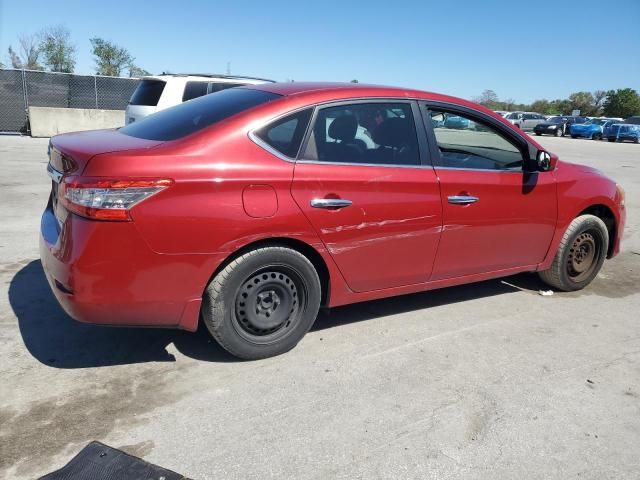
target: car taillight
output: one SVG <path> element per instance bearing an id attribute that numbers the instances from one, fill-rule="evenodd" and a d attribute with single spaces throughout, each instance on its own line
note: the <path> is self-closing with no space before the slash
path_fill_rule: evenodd
<path id="1" fill-rule="evenodd" d="M 120 221 L 131 221 L 130 211 L 132 207 L 173 184 L 173 180 L 169 179 L 112 179 L 81 177 L 68 177 L 60 184 L 61 190 L 59 197 L 68 210 L 81 216 L 97 220 Z"/>

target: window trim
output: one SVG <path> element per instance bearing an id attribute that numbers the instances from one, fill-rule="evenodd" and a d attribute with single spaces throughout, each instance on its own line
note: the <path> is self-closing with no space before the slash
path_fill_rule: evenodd
<path id="1" fill-rule="evenodd" d="M 302 150 L 303 145 L 305 145 L 307 135 L 311 124 L 314 118 L 316 107 L 315 105 L 305 105 L 275 116 L 270 118 L 267 120 L 250 129 L 247 134 L 248 138 L 257 145 L 280 159 L 288 162 L 295 163 Z M 258 131 L 289 116 L 296 114 L 307 109 L 312 109 L 311 115 L 297 152 L 295 157 L 289 157 L 271 146 L 257 134 Z"/>
<path id="2" fill-rule="evenodd" d="M 416 99 L 401 97 L 358 97 L 331 101 L 316 104 L 296 159 L 296 163 L 302 163 L 326 165 L 362 166 L 366 167 L 403 168 L 433 168 L 427 141 L 424 135 L 424 130 L 423 119 Z M 399 104 L 407 104 L 410 106 L 414 122 L 414 126 L 418 148 L 418 155 L 420 163 L 416 165 L 388 164 L 376 164 L 356 162 L 331 162 L 320 160 L 306 159 L 301 156 L 305 152 L 319 112 L 320 110 L 344 105 L 365 104 L 370 104 L 375 103 L 386 104 L 390 103 Z"/>
<path id="3" fill-rule="evenodd" d="M 441 164 L 441 157 L 434 130 L 430 120 L 430 112 L 432 108 L 435 110 L 443 110 L 469 117 L 472 121 L 475 117 L 485 123 L 502 133 L 506 140 L 511 140 L 520 151 L 523 157 L 523 166 L 500 170 L 458 167 L 445 167 L 434 163 L 433 168 L 443 170 L 461 170 L 483 172 L 519 174 L 525 173 L 523 168 L 528 159 L 525 157 L 535 158 L 538 149 L 534 147 L 517 133 L 513 131 L 496 119 L 485 113 L 465 106 L 446 102 L 423 100 L 419 102 L 428 141 L 432 158 L 438 159 Z"/>

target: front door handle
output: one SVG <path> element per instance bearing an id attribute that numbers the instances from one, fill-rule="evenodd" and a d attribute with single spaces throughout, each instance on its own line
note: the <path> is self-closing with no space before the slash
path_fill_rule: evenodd
<path id="1" fill-rule="evenodd" d="M 334 209 L 338 209 L 346 207 L 352 205 L 352 201 L 345 199 L 323 198 L 316 198 L 311 200 L 310 204 L 312 208 Z"/>
<path id="2" fill-rule="evenodd" d="M 448 196 L 448 203 L 452 204 L 461 205 L 466 205 L 474 203 L 478 201 L 479 197 L 472 196 L 468 195 L 456 195 L 452 196 Z"/>

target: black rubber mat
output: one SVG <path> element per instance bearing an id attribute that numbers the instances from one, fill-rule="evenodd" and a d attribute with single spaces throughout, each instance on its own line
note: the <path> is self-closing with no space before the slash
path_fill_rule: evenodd
<path id="1" fill-rule="evenodd" d="M 152 464 L 96 441 L 92 441 L 66 465 L 61 469 L 41 477 L 40 480 L 188 480 L 184 476 Z"/>

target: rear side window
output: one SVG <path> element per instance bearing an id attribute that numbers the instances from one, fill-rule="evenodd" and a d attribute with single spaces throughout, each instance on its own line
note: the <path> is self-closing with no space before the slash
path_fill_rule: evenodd
<path id="1" fill-rule="evenodd" d="M 312 109 L 305 110 L 289 115 L 256 131 L 257 136 L 274 149 L 288 157 L 292 158 L 296 157 L 305 132 L 311 116 Z"/>
<path id="2" fill-rule="evenodd" d="M 241 88 L 226 90 L 198 98 L 161 111 L 121 128 L 119 132 L 133 137 L 151 140 L 166 141 L 173 140 L 187 136 L 234 115 L 270 101 L 277 99 L 280 95 L 264 91 Z"/>
<path id="3" fill-rule="evenodd" d="M 208 82 L 194 81 L 188 81 L 186 83 L 182 99 L 183 102 L 199 97 L 203 96 L 207 94 Z"/>
<path id="4" fill-rule="evenodd" d="M 160 80 L 141 80 L 133 93 L 129 103 L 130 105 L 147 106 L 157 106 L 157 105 L 165 86 L 165 82 Z"/>

